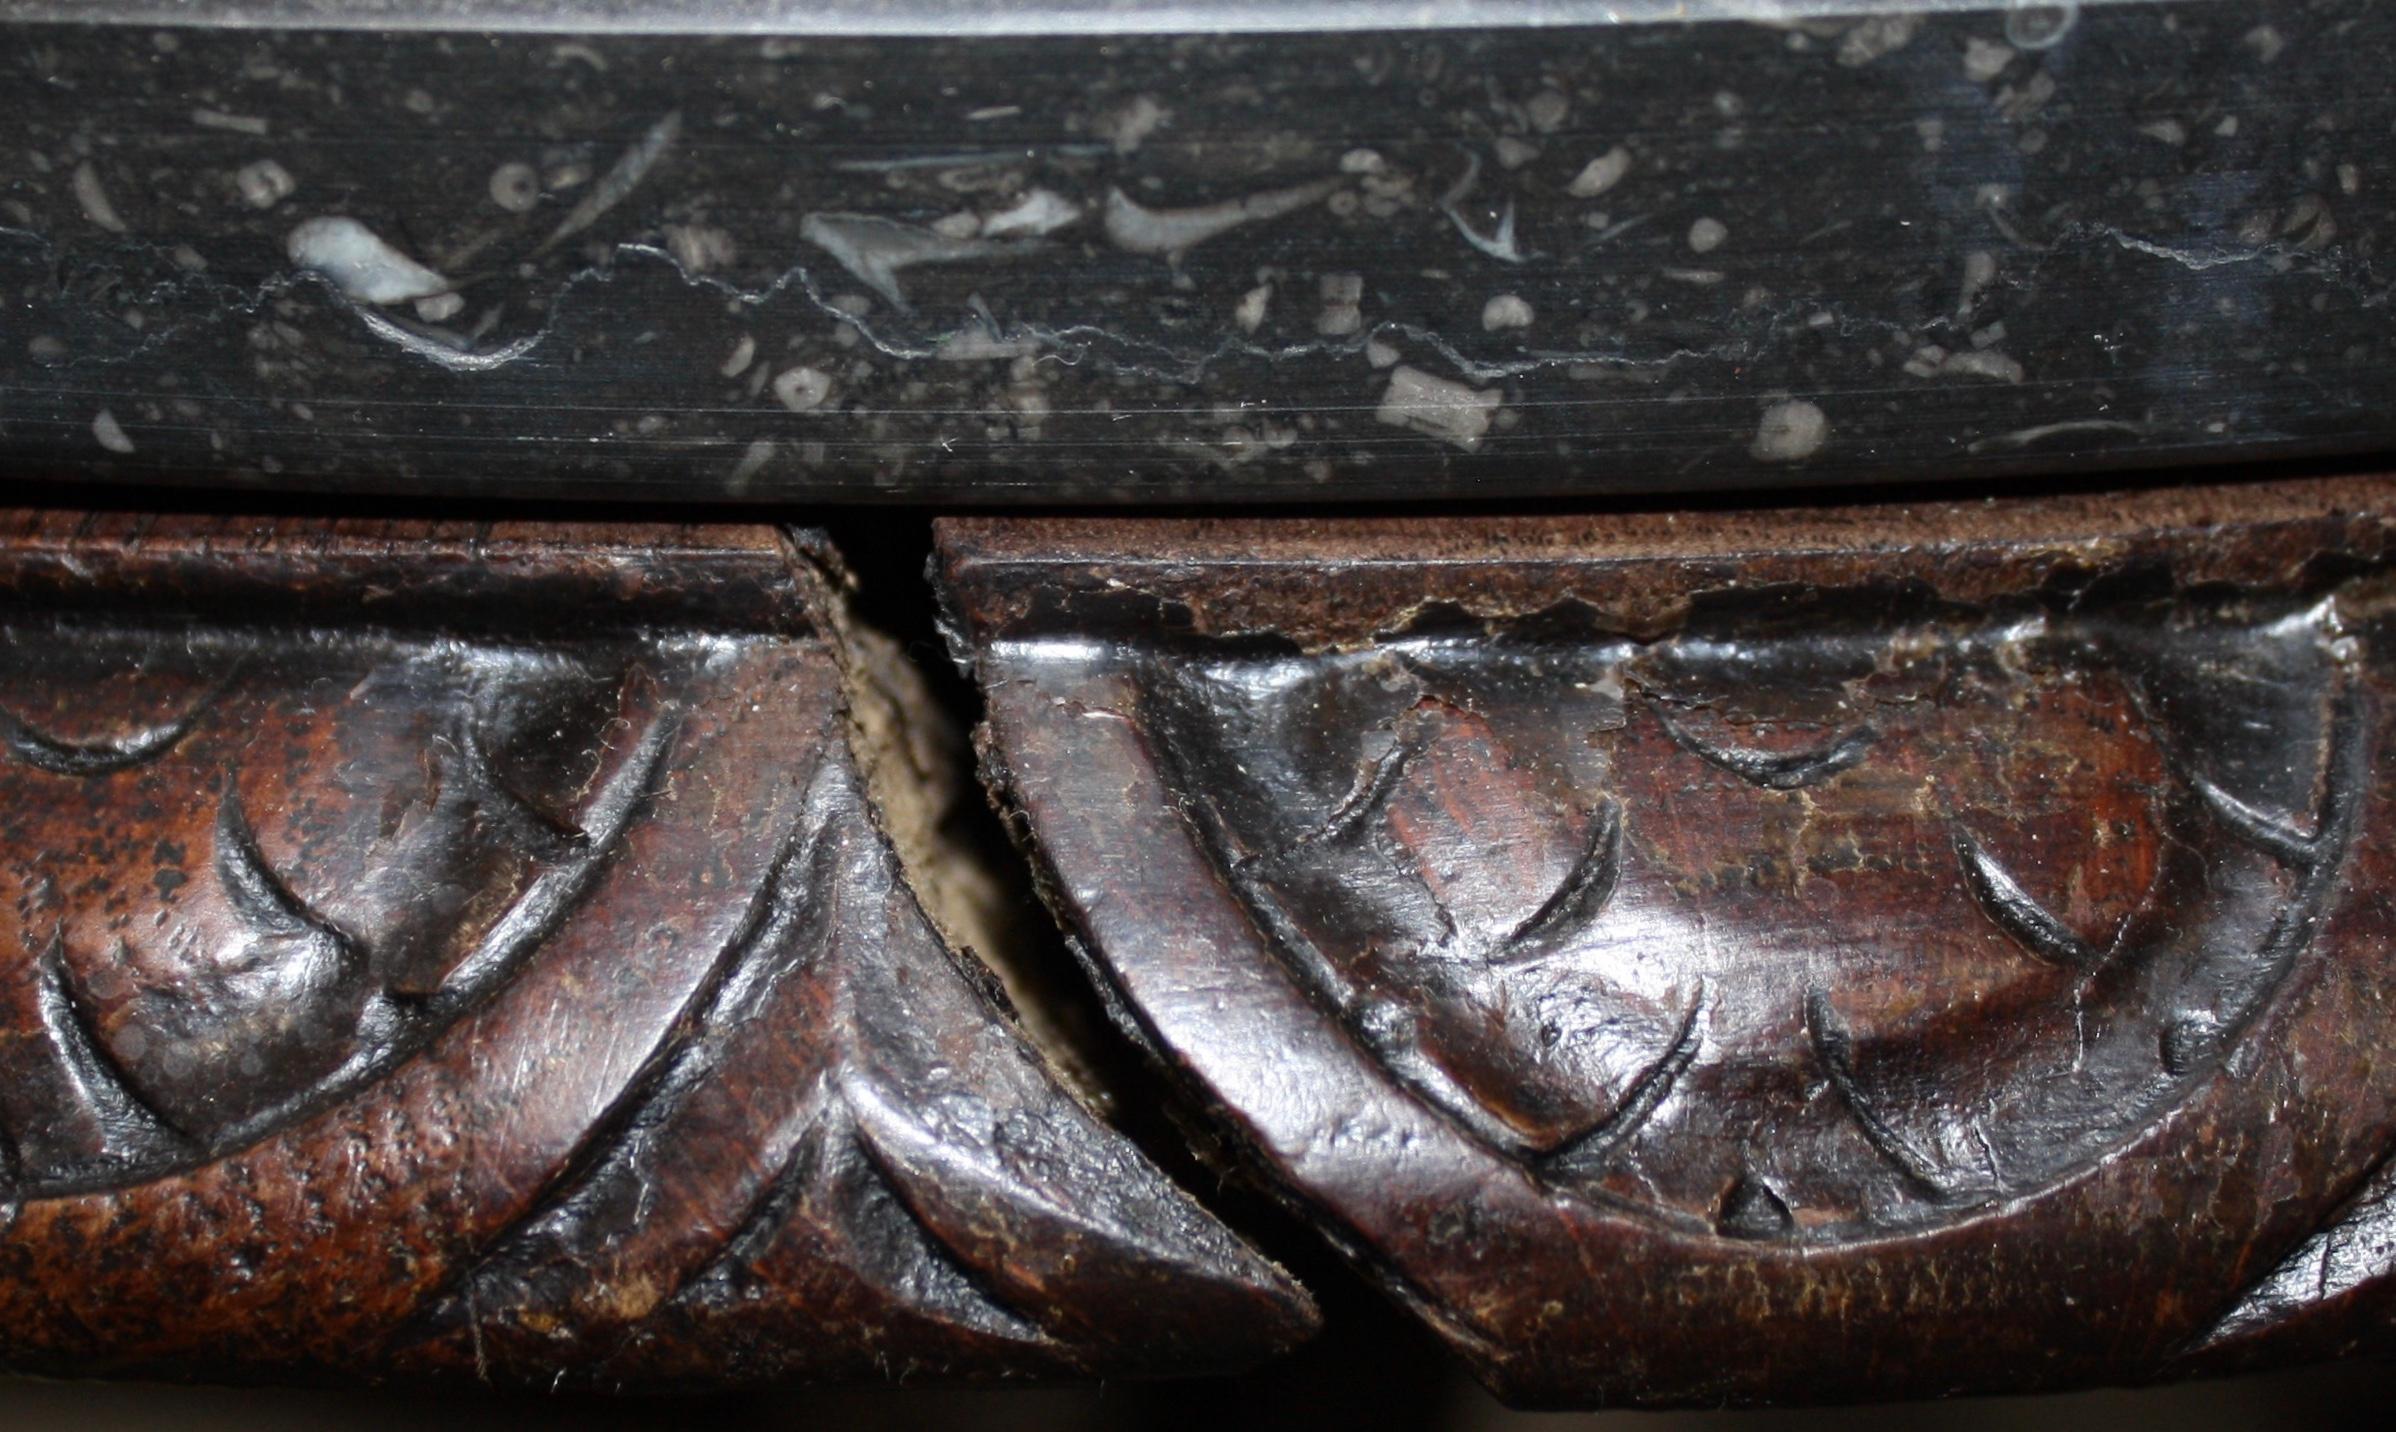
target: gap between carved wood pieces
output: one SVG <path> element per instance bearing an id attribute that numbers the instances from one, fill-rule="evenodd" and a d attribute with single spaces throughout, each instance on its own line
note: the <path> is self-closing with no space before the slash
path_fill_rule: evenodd
<path id="1" fill-rule="evenodd" d="M 879 817 L 918 899 L 951 945 L 970 952 L 989 973 L 1025 1034 L 1076 1095 L 1205 1205 L 1316 1293 L 1354 1280 L 1287 1200 L 1234 1161 L 1210 1112 L 1195 1105 L 1138 1039 L 1084 952 L 1077 950 L 1041 891 L 1038 855 L 1010 825 L 1002 796 L 973 742 L 984 713 L 984 693 L 959 662 L 939 600 L 930 519 L 912 515 L 811 518 L 812 540 L 794 537 L 794 558 L 816 567 L 837 590 L 854 740 Z"/>

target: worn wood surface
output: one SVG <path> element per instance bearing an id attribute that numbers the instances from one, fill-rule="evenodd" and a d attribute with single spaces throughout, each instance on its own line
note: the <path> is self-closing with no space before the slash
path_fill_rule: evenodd
<path id="1" fill-rule="evenodd" d="M 818 553 L 773 532 L 250 522 L 27 514 L 0 518 L 0 1316 L 0 1362 L 17 1371 L 238 1378 L 452 1376 L 545 1387 L 721 1386 L 774 1378 L 1002 1378 L 1212 1371 L 1260 1359 L 1305 1334 L 1311 1304 L 1058 1087 L 1000 1012 L 987 973 L 944 948 L 895 861 L 866 772 L 878 740 L 848 699 L 858 675 Z"/>
<path id="2" fill-rule="evenodd" d="M 2139 1380 L 2349 1350 L 2378 1336 L 2391 1291 L 2396 1188 L 2379 1168 L 2396 1135 L 2390 1012 L 2396 640 L 2389 604 L 2396 483 L 2367 479 L 2034 502 L 1597 519 L 1183 521 L 962 519 L 941 524 L 949 602 L 988 697 L 987 766 L 1118 1013 L 1261 1172 L 1511 1398 L 1540 1403 L 1837 1400 Z"/>

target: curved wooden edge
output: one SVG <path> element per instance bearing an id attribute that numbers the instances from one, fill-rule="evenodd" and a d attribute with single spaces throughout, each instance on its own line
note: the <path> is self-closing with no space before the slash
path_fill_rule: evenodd
<path id="1" fill-rule="evenodd" d="M 805 543 L 761 528 L 658 531 L 31 517 L 0 525 L 1 877 L 15 922 L 0 973 L 0 1295 L 12 1369 L 217 1379 L 449 1377 L 544 1388 L 720 1387 L 778 1380 L 1099 1378 L 1220 1371 L 1273 1355 L 1312 1330 L 1311 1301 L 1076 1102 L 993 1002 L 972 956 L 944 948 L 885 838 L 854 747 L 836 599 Z"/>
<path id="2" fill-rule="evenodd" d="M 1143 1037 L 1268 1177 L 1513 1399 L 1543 1405 L 1841 1400 L 2148 1380 L 2340 1351 L 2375 1335 L 2391 1272 L 2370 1177 L 2396 1139 L 2396 1069 L 2380 1056 L 2391 957 L 2388 728 L 2396 654 L 2386 608 L 2396 486 L 2371 478 L 1978 507 L 1749 514 L 1708 536 L 1662 518 L 1200 522 L 944 521 L 945 594 L 988 700 L 987 771 L 1039 853 L 1049 893 Z M 1621 854 L 1600 882 L 1578 872 L 1612 810 Z"/>

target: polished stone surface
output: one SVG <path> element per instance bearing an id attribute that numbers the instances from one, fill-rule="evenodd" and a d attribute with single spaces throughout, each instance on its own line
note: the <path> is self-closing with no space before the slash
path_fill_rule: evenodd
<path id="1" fill-rule="evenodd" d="M 385 492 L 978 501 L 1347 500 L 1643 491 L 2024 474 L 2396 447 L 2387 263 L 2396 10 L 2358 0 L 2178 0 L 2157 4 L 1753 4 L 1181 5 L 1160 11 L 854 0 L 808 15 L 776 0 L 699 7 L 458 0 L 402 11 L 377 0 L 0 1 L 0 75 L 12 123 L 0 157 L 0 453 L 9 472 Z"/>

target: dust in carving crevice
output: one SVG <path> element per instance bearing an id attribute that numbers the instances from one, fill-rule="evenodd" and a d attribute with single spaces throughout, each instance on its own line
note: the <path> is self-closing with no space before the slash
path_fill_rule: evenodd
<path id="1" fill-rule="evenodd" d="M 846 592 L 844 629 L 853 742 L 870 786 L 872 805 L 911 888 L 942 935 L 992 976 L 1023 1033 L 1074 1092 L 1186 1184 L 1205 1188 L 1213 1179 L 1190 1180 L 1189 1136 L 1166 1119 L 1168 1096 L 1136 1052 L 1126 1047 L 1035 888 L 1034 876 L 981 787 L 970 737 L 982 718 L 982 695 L 950 659 L 928 570 L 932 555 L 930 521 L 912 514 L 866 513 L 821 523 L 831 550 L 811 554 Z"/>
<path id="2" fill-rule="evenodd" d="M 986 784 L 970 737 L 983 720 L 983 693 L 953 659 L 932 574 L 933 544 L 929 517 L 870 512 L 811 523 L 829 539 L 830 578 L 845 585 L 853 736 L 879 818 L 918 900 L 952 946 L 971 951 L 1012 1006 L 1018 1026 L 1062 1081 L 1183 1188 L 1318 1294 L 1350 1278 L 1283 1201 L 1235 1166 L 1199 1103 L 1137 1045 L 1041 895 L 1034 857 L 1009 828 Z"/>

